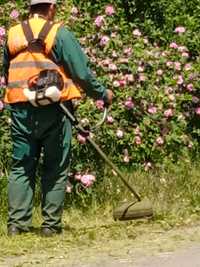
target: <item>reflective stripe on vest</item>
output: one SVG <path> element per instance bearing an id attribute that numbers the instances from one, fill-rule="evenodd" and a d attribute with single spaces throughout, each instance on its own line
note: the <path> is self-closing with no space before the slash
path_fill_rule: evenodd
<path id="1" fill-rule="evenodd" d="M 51 62 L 37 61 L 29 61 L 25 62 L 15 62 L 10 64 L 10 69 L 26 68 L 30 68 L 47 69 L 57 69 L 58 67 L 55 63 Z"/>
<path id="2" fill-rule="evenodd" d="M 21 88 L 28 88 L 27 80 L 20 80 L 22 81 L 9 82 L 7 86 L 9 89 L 18 88 L 18 89 Z M 64 83 L 64 88 L 66 88 L 74 84 L 72 80 L 70 78 L 68 81 Z"/>

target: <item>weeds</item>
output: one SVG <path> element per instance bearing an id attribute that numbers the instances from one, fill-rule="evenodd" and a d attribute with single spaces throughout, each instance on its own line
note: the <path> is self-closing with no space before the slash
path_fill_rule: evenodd
<path id="1" fill-rule="evenodd" d="M 3 219 L 0 226 L 0 255 L 17 253 L 19 255 L 42 249 L 52 249 L 54 246 L 58 248 L 63 241 L 66 246 L 72 247 L 78 245 L 90 246 L 94 242 L 114 239 L 118 240 L 123 239 L 135 239 L 143 227 L 152 227 L 158 225 L 164 230 L 168 230 L 176 226 L 188 224 L 198 221 L 200 214 L 200 169 L 198 165 L 185 162 L 181 162 L 176 165 L 168 165 L 167 167 L 155 172 L 137 172 L 125 174 L 131 184 L 136 184 L 142 196 L 148 196 L 152 201 L 155 213 L 153 219 L 123 222 L 115 222 L 112 218 L 112 209 L 119 204 L 119 201 L 127 199 L 133 199 L 133 197 L 121 183 L 116 176 L 109 177 L 109 172 L 105 169 L 105 177 L 93 190 L 93 192 L 88 194 L 83 192 L 84 197 L 77 196 L 79 203 L 74 195 L 72 196 L 67 195 L 67 200 L 63 223 L 64 227 L 64 235 L 61 237 L 56 237 L 49 242 L 45 239 L 42 239 L 39 234 L 39 227 L 42 221 L 39 207 L 35 208 L 33 220 L 33 228 L 31 234 L 27 234 L 22 237 L 12 239 L 6 238 L 6 211 L 2 207 L 1 201 L 1 211 L 4 210 Z M 39 197 L 39 190 L 37 194 Z"/>

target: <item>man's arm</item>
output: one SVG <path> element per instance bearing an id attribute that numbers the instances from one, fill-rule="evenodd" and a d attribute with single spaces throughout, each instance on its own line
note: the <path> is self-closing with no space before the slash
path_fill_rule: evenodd
<path id="1" fill-rule="evenodd" d="M 63 27 L 61 27 L 58 31 L 53 49 L 52 48 L 52 53 L 56 63 L 63 66 L 65 71 L 67 75 L 70 75 L 70 78 L 76 83 L 85 91 L 87 95 L 95 99 L 103 99 L 110 104 L 112 100 L 112 90 L 106 90 L 104 86 L 100 84 L 91 72 L 88 66 L 88 60 L 79 43 L 73 34 Z"/>

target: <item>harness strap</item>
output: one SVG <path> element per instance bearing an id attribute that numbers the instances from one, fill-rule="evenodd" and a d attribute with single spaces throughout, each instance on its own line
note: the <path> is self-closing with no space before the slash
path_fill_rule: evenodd
<path id="1" fill-rule="evenodd" d="M 37 38 L 34 38 L 33 32 L 31 28 L 29 20 L 25 21 L 24 20 L 21 24 L 25 37 L 28 43 L 28 48 L 30 51 L 37 52 L 44 52 L 45 40 L 47 36 L 51 30 L 54 25 L 55 24 L 51 21 L 49 21 L 47 20 L 43 26 Z"/>
<path id="2" fill-rule="evenodd" d="M 30 26 L 30 23 L 28 19 L 27 21 L 23 21 L 21 24 L 24 34 L 28 43 L 29 43 L 34 40 L 34 36 L 32 30 Z"/>
<path id="3" fill-rule="evenodd" d="M 47 36 L 51 30 L 54 25 L 55 24 L 51 21 L 47 20 L 45 23 L 38 36 L 38 39 L 42 40 L 44 42 Z"/>

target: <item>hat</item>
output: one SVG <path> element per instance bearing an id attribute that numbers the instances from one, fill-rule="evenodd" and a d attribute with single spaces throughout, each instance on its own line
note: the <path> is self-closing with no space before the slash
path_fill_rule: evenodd
<path id="1" fill-rule="evenodd" d="M 57 1 L 55 0 L 31 0 L 30 3 L 30 5 L 42 4 L 43 3 L 56 4 Z"/>

